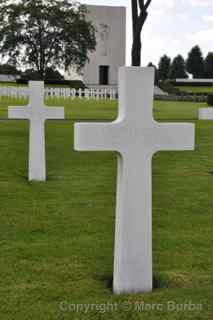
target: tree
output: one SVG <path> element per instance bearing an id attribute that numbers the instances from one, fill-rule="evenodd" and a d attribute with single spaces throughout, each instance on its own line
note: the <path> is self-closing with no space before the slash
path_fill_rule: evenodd
<path id="1" fill-rule="evenodd" d="M 60 72 L 51 68 L 47 68 L 45 71 L 45 74 L 43 80 L 64 80 L 64 78 L 60 73 Z M 28 69 L 23 73 L 21 78 L 27 80 L 39 80 L 40 78 L 40 76 L 38 72 L 33 69 Z"/>
<path id="2" fill-rule="evenodd" d="M 158 71 L 158 75 L 160 80 L 167 80 L 169 77 L 169 72 L 170 68 L 171 60 L 167 55 L 165 55 L 161 57 L 158 65 L 159 66 Z"/>
<path id="3" fill-rule="evenodd" d="M 45 75 L 45 79 L 50 80 L 64 80 L 64 77 L 59 71 L 52 68 L 47 68 L 46 71 Z"/>
<path id="4" fill-rule="evenodd" d="M 186 75 L 186 70 L 184 58 L 180 55 L 177 55 L 172 62 L 170 69 L 169 76 L 170 79 L 184 78 L 188 78 L 187 73 Z"/>
<path id="5" fill-rule="evenodd" d="M 13 75 L 19 74 L 22 73 L 18 70 L 17 69 L 15 66 L 7 64 L 2 64 L 4 65 L 0 65 L 0 74 Z"/>
<path id="6" fill-rule="evenodd" d="M 193 75 L 194 78 L 202 78 L 204 74 L 204 61 L 201 50 L 199 46 L 196 46 L 192 48 L 188 55 L 188 57 L 186 63 L 186 67 L 188 72 Z"/>
<path id="7" fill-rule="evenodd" d="M 43 80 L 47 68 L 57 66 L 57 68 L 67 70 L 71 65 L 75 65 L 78 70 L 82 68 L 88 59 L 88 52 L 94 50 L 96 45 L 95 34 L 95 30 L 91 23 L 85 20 L 85 15 L 86 11 L 85 7 L 71 0 L 22 0 L 16 1 L 4 0 L 0 0 L 0 55 L 5 57 L 9 56 L 9 61 L 16 65 L 21 64 L 28 68 L 34 68 Z"/>
<path id="8" fill-rule="evenodd" d="M 132 66 L 140 66 L 141 64 L 141 35 L 143 27 L 148 16 L 148 11 L 147 11 L 150 5 L 152 0 L 132 0 L 132 10 L 133 30 L 133 35 L 132 56 Z"/>
<path id="9" fill-rule="evenodd" d="M 159 80 L 159 76 L 158 69 L 151 61 L 147 66 L 149 67 L 153 67 L 155 71 L 155 76 L 154 81 L 155 85 L 157 85 Z"/>
<path id="10" fill-rule="evenodd" d="M 204 64 L 204 68 L 205 78 L 213 79 L 213 52 L 209 52 L 205 60 Z"/>

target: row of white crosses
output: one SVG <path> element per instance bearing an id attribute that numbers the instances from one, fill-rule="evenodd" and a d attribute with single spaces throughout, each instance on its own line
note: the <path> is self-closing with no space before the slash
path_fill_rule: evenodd
<path id="1" fill-rule="evenodd" d="M 110 89 L 103 88 L 99 89 L 98 88 L 82 89 L 61 88 L 46 88 L 45 91 L 45 97 L 49 98 L 53 97 L 58 98 L 62 98 L 66 99 L 69 98 L 73 99 L 77 98 L 82 99 L 84 98 L 88 100 L 91 99 L 97 100 L 102 99 L 108 99 L 113 100 L 117 98 L 117 90 L 112 88 Z M 5 96 L 9 97 L 20 98 L 28 98 L 29 91 L 28 87 L 0 87 L 0 99 Z"/>
<path id="2" fill-rule="evenodd" d="M 152 290 L 152 201 L 152 157 L 154 153 L 163 150 L 194 150 L 194 124 L 157 123 L 153 118 L 152 111 L 154 84 L 154 68 L 121 67 L 119 71 L 119 116 L 117 120 L 111 123 L 75 123 L 75 149 L 79 151 L 116 151 L 118 155 L 118 168 L 117 191 L 115 246 L 113 287 L 115 293 L 132 292 L 148 292 Z M 61 119 L 65 116 L 63 108 L 48 108 L 43 106 L 43 83 L 31 83 L 30 106 L 26 107 L 9 109 L 9 117 L 18 119 L 23 118 L 30 120 L 30 141 L 29 180 L 44 180 L 45 174 L 44 129 L 44 120 L 49 119 Z"/>

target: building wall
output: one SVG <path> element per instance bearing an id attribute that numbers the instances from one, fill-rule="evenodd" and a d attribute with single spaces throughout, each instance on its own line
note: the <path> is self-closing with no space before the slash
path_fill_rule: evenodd
<path id="1" fill-rule="evenodd" d="M 126 49 L 126 7 L 96 6 L 92 6 L 88 5 L 87 20 L 92 22 L 96 29 L 96 36 L 97 46 L 95 52 L 91 53 L 89 56 L 90 61 L 86 65 L 83 71 L 83 78 L 86 85 L 99 85 L 99 66 L 109 66 L 109 85 L 117 85 L 118 79 L 118 68 L 125 65 Z"/>

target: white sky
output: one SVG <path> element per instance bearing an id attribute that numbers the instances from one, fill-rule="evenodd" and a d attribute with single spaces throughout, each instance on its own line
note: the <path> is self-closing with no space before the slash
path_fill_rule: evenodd
<path id="1" fill-rule="evenodd" d="M 188 52 L 194 45 L 199 44 L 205 56 L 209 51 L 213 51 L 213 0 L 153 0 L 149 10 L 149 16 L 143 31 L 142 65 L 147 65 L 149 61 L 157 64 L 161 55 L 166 54 L 173 58 L 178 54 L 182 54 L 185 58 Z M 131 0 L 80 0 L 81 3 L 90 4 L 102 5 L 127 6 L 127 64 L 130 64 L 131 34 Z"/>

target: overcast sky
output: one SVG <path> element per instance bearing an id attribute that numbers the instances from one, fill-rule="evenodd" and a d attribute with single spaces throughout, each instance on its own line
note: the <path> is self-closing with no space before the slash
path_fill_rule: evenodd
<path id="1" fill-rule="evenodd" d="M 179 53 L 186 57 L 188 52 L 194 45 L 199 44 L 203 51 L 204 55 L 206 55 L 208 51 L 213 51 L 213 0 L 153 0 L 149 10 L 149 15 L 143 33 L 142 65 L 147 65 L 149 61 L 157 64 L 159 60 L 159 57 L 166 53 L 168 55 L 173 58 L 175 56 Z M 131 0 L 80 0 L 81 3 L 103 5 L 127 6 L 127 64 L 131 63 L 130 62 L 131 32 L 131 15 L 130 6 Z"/>

